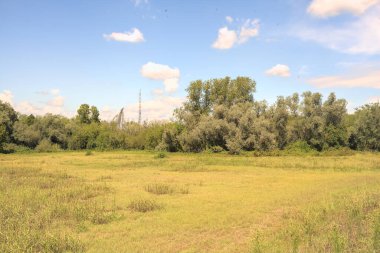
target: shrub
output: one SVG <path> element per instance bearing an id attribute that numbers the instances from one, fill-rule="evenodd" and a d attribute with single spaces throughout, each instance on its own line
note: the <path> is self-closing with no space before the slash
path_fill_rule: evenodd
<path id="1" fill-rule="evenodd" d="M 143 199 L 137 199 L 132 201 L 131 201 L 129 205 L 128 206 L 129 209 L 136 212 L 143 212 L 143 213 L 160 209 L 162 208 L 162 205 L 161 205 L 157 203 L 153 200 Z"/>
<path id="2" fill-rule="evenodd" d="M 167 157 L 166 153 L 162 152 L 160 152 L 156 154 L 154 158 L 159 159 L 166 158 Z"/>
<path id="3" fill-rule="evenodd" d="M 3 148 L 2 152 L 5 153 L 13 153 L 18 152 L 16 153 L 29 152 L 31 151 L 31 149 L 27 147 L 22 145 L 18 145 L 13 143 L 6 143 Z"/>
<path id="4" fill-rule="evenodd" d="M 93 155 L 92 151 L 91 150 L 87 150 L 85 153 L 85 156 L 89 156 Z"/>
<path id="5" fill-rule="evenodd" d="M 224 151 L 224 149 L 222 147 L 218 146 L 211 146 L 209 149 L 210 152 L 213 153 L 220 153 Z"/>
<path id="6" fill-rule="evenodd" d="M 159 183 L 152 183 L 154 184 L 150 184 L 146 186 L 145 185 L 145 190 L 148 192 L 159 195 L 166 194 L 170 194 L 174 193 L 174 188 L 167 184 Z"/>
<path id="7" fill-rule="evenodd" d="M 37 146 L 35 149 L 37 152 L 55 152 L 60 150 L 60 148 L 58 144 L 52 144 L 49 140 L 45 139 L 43 139 Z"/>
<path id="8" fill-rule="evenodd" d="M 317 152 L 305 141 L 296 141 L 296 142 L 289 144 L 286 148 L 287 153 L 295 154 L 310 153 Z"/>
<path id="9" fill-rule="evenodd" d="M 242 149 L 242 147 L 239 141 L 237 140 L 228 140 L 227 142 L 227 146 L 229 154 L 236 155 L 240 154 L 240 153 Z"/>

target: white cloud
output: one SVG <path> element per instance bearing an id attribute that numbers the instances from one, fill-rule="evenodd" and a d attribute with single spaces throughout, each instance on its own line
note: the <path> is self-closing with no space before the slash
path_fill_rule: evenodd
<path id="1" fill-rule="evenodd" d="M 250 38 L 258 36 L 259 32 L 259 20 L 257 19 L 252 20 L 247 18 L 239 28 L 235 30 L 229 29 L 226 25 L 218 30 L 218 36 L 216 40 L 212 45 L 213 48 L 220 49 L 224 50 L 232 48 L 236 44 L 242 44 L 248 41 Z M 228 23 L 231 23 L 235 20 L 231 17 L 227 16 L 226 19 Z"/>
<path id="2" fill-rule="evenodd" d="M 161 89 L 154 89 L 152 92 L 154 96 L 162 96 L 164 93 L 165 92 Z"/>
<path id="3" fill-rule="evenodd" d="M 109 106 L 105 106 L 99 110 L 100 115 L 100 119 L 108 121 L 114 120 L 113 119 L 120 110 L 112 108 Z"/>
<path id="4" fill-rule="evenodd" d="M 142 33 L 139 29 L 135 28 L 133 28 L 132 31 L 123 33 L 113 32 L 110 34 L 104 34 L 103 37 L 107 40 L 112 40 L 121 42 L 125 42 L 136 43 L 143 42 L 145 41 L 144 37 Z"/>
<path id="5" fill-rule="evenodd" d="M 218 37 L 216 41 L 212 44 L 212 47 L 218 49 L 228 49 L 232 47 L 237 41 L 238 40 L 236 31 L 232 30 L 230 30 L 226 27 L 223 27 L 219 29 L 218 33 Z"/>
<path id="6" fill-rule="evenodd" d="M 380 89 L 380 70 L 367 70 L 366 72 L 358 73 L 354 73 L 354 71 L 351 71 L 348 73 L 340 75 L 324 76 L 311 79 L 307 82 L 319 88 L 341 87 L 348 88 L 360 87 L 365 88 L 373 88 Z"/>
<path id="7" fill-rule="evenodd" d="M 47 113 L 58 114 L 64 115 L 69 117 L 72 116 L 72 113 L 65 110 L 64 107 L 64 98 L 59 95 L 59 90 L 55 89 L 48 92 L 40 92 L 40 94 L 45 95 L 45 93 L 50 93 L 53 97 L 52 99 L 46 102 L 41 102 L 37 105 L 28 101 L 22 101 L 17 103 L 13 103 L 13 95 L 11 91 L 7 90 L 3 91 L 0 95 L 0 100 L 5 101 L 9 103 L 13 106 L 16 111 L 25 114 L 43 115 Z"/>
<path id="8" fill-rule="evenodd" d="M 288 66 L 286 65 L 280 64 L 278 64 L 269 69 L 265 72 L 268 75 L 273 76 L 288 77 L 292 74 L 290 74 L 290 70 Z"/>
<path id="9" fill-rule="evenodd" d="M 167 65 L 164 65 L 151 62 L 149 62 L 142 66 L 141 71 L 140 71 L 142 76 L 150 79 L 163 81 L 165 89 L 165 91 L 170 93 L 174 92 L 178 89 L 180 74 L 180 72 L 178 68 L 172 68 Z"/>
<path id="10" fill-rule="evenodd" d="M 27 101 L 23 101 L 19 103 L 15 106 L 16 111 L 20 112 L 24 114 L 29 114 L 40 115 L 44 114 L 43 111 L 44 111 L 42 108 L 38 107 Z"/>
<path id="11" fill-rule="evenodd" d="M 380 103 L 380 96 L 371 96 L 368 100 L 367 102 L 370 103 Z"/>
<path id="12" fill-rule="evenodd" d="M 131 0 L 134 4 L 135 6 L 139 6 L 141 4 L 147 4 L 148 2 L 148 0 Z"/>
<path id="13" fill-rule="evenodd" d="M 48 113 L 57 114 L 68 116 L 72 116 L 70 112 L 66 112 L 63 107 L 58 106 L 54 106 L 47 104 L 43 104 L 40 106 L 34 104 L 28 101 L 23 101 L 15 105 L 15 110 L 21 113 L 25 114 L 44 115 Z"/>
<path id="14" fill-rule="evenodd" d="M 56 88 L 54 89 L 53 89 L 49 92 L 53 95 L 58 95 L 60 92 L 60 90 Z"/>
<path id="15" fill-rule="evenodd" d="M 300 27 L 296 28 L 295 35 L 303 39 L 316 42 L 331 49 L 350 54 L 379 54 L 380 52 L 380 9 L 380 5 L 353 21 L 344 24 L 340 27 L 325 26 L 319 27 Z"/>
<path id="16" fill-rule="evenodd" d="M 63 97 L 59 95 L 55 96 L 54 97 L 52 100 L 48 101 L 48 105 L 56 107 L 63 107 L 64 105 L 64 97 Z"/>
<path id="17" fill-rule="evenodd" d="M 13 96 L 12 92 L 8 90 L 4 90 L 1 94 L 0 92 L 0 100 L 3 102 L 10 103 L 8 104 L 13 105 Z"/>
<path id="18" fill-rule="evenodd" d="M 376 4 L 380 2 L 379 0 L 313 0 L 309 6 L 307 12 L 314 16 L 320 17 L 324 18 L 338 15 L 345 12 L 350 13 L 357 15 L 363 14 L 367 9 Z"/>
<path id="19" fill-rule="evenodd" d="M 248 19 L 249 20 L 246 20 L 240 30 L 238 42 L 241 44 L 246 42 L 252 37 L 258 36 L 259 32 L 259 20 L 255 19 L 256 20 L 252 20 Z"/>
<path id="20" fill-rule="evenodd" d="M 173 115 L 173 110 L 181 106 L 184 101 L 184 98 L 181 98 L 169 96 L 160 96 L 151 100 L 143 101 L 141 105 L 142 109 L 142 121 L 166 120 L 170 119 Z M 138 121 L 139 103 L 134 103 L 126 106 L 124 109 L 125 120 L 130 121 Z M 100 110 L 100 117 L 104 120 L 111 121 L 120 110 L 121 109 L 116 109 L 106 106 Z"/>

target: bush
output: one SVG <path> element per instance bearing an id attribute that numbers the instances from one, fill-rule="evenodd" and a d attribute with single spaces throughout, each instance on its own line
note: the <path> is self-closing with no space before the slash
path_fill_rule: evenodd
<path id="1" fill-rule="evenodd" d="M 162 208 L 162 205 L 161 205 L 157 203 L 153 200 L 142 199 L 138 199 L 130 202 L 130 203 L 128 206 L 129 209 L 133 211 L 140 212 L 147 212 L 157 210 Z"/>
<path id="2" fill-rule="evenodd" d="M 37 152 L 54 152 L 59 151 L 61 150 L 58 144 L 52 144 L 49 140 L 45 139 L 43 139 L 37 146 L 35 149 Z"/>
<path id="3" fill-rule="evenodd" d="M 162 152 L 157 153 L 154 157 L 154 158 L 159 159 L 166 158 L 167 157 L 166 153 Z"/>
<path id="4" fill-rule="evenodd" d="M 240 154 L 240 153 L 242 149 L 242 147 L 239 141 L 237 140 L 228 140 L 227 142 L 227 146 L 229 154 L 236 155 Z"/>
<path id="5" fill-rule="evenodd" d="M 18 145 L 13 143 L 6 143 L 1 151 L 1 152 L 6 153 L 13 153 L 17 152 L 18 153 L 27 152 L 31 152 L 29 151 L 33 150 L 27 147 L 22 145 Z"/>
<path id="6" fill-rule="evenodd" d="M 85 156 L 89 156 L 93 155 L 92 151 L 91 150 L 87 150 L 85 153 Z"/>
<path id="7" fill-rule="evenodd" d="M 355 151 L 351 150 L 350 148 L 344 147 L 339 147 L 337 148 L 330 148 L 322 152 L 322 155 L 327 156 L 350 156 L 355 154 Z"/>
<path id="8" fill-rule="evenodd" d="M 167 184 L 159 183 L 153 183 L 155 184 L 150 184 L 144 187 L 147 192 L 159 195 L 166 194 L 170 194 L 174 193 L 174 188 Z"/>
<path id="9" fill-rule="evenodd" d="M 222 147 L 218 146 L 211 146 L 209 149 L 210 152 L 213 153 L 220 153 L 224 151 L 224 149 Z"/>
<path id="10" fill-rule="evenodd" d="M 297 141 L 293 143 L 292 143 L 287 146 L 285 150 L 287 153 L 294 154 L 314 153 L 317 152 L 317 151 L 312 148 L 306 141 Z"/>

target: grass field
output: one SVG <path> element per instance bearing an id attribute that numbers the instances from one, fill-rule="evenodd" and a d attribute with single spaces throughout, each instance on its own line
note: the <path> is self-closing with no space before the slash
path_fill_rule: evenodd
<path id="1" fill-rule="evenodd" d="M 270 157 L 234 156 L 222 154 L 167 154 L 163 156 L 147 152 L 118 151 L 114 152 L 66 152 L 42 154 L 37 153 L 0 155 L 0 252 L 380 252 L 380 154 L 360 153 L 349 156 L 316 156 L 302 157 L 298 156 Z"/>

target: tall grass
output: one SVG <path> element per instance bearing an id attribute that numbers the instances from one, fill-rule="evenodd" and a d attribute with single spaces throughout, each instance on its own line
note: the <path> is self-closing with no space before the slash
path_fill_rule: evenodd
<path id="1" fill-rule="evenodd" d="M 145 191 L 149 192 L 150 193 L 158 195 L 171 194 L 177 193 L 184 194 L 189 194 L 189 187 L 185 185 L 181 186 L 173 185 L 162 183 L 152 183 L 145 186 Z"/>
<path id="2" fill-rule="evenodd" d="M 358 192 L 349 197 L 337 196 L 327 199 L 324 203 L 312 204 L 309 208 L 301 210 L 292 210 L 283 215 L 284 220 L 283 223 L 278 231 L 271 231 L 275 234 L 267 234 L 265 240 L 265 252 L 275 249 L 281 252 L 332 252 L 336 253 L 347 252 L 379 252 L 380 246 L 380 194 L 375 192 L 368 192 Z M 255 241 L 252 246 L 252 251 L 257 252 L 258 245 Z"/>
<path id="3" fill-rule="evenodd" d="M 155 200 L 147 199 L 134 199 L 136 200 L 132 200 L 128 206 L 128 208 L 132 211 L 139 212 L 143 212 L 143 213 L 161 209 L 163 207 L 162 205 L 157 203 Z"/>
<path id="4" fill-rule="evenodd" d="M 76 226 L 85 222 L 96 224 L 102 224 L 110 222 L 114 216 L 113 210 L 105 208 L 96 197 L 109 193 L 109 187 L 94 185 L 87 185 L 79 179 L 70 176 L 64 173 L 45 173 L 37 169 L 21 168 L 17 169 L 0 169 L 0 252 L 84 252 L 86 247 L 75 235 Z"/>

